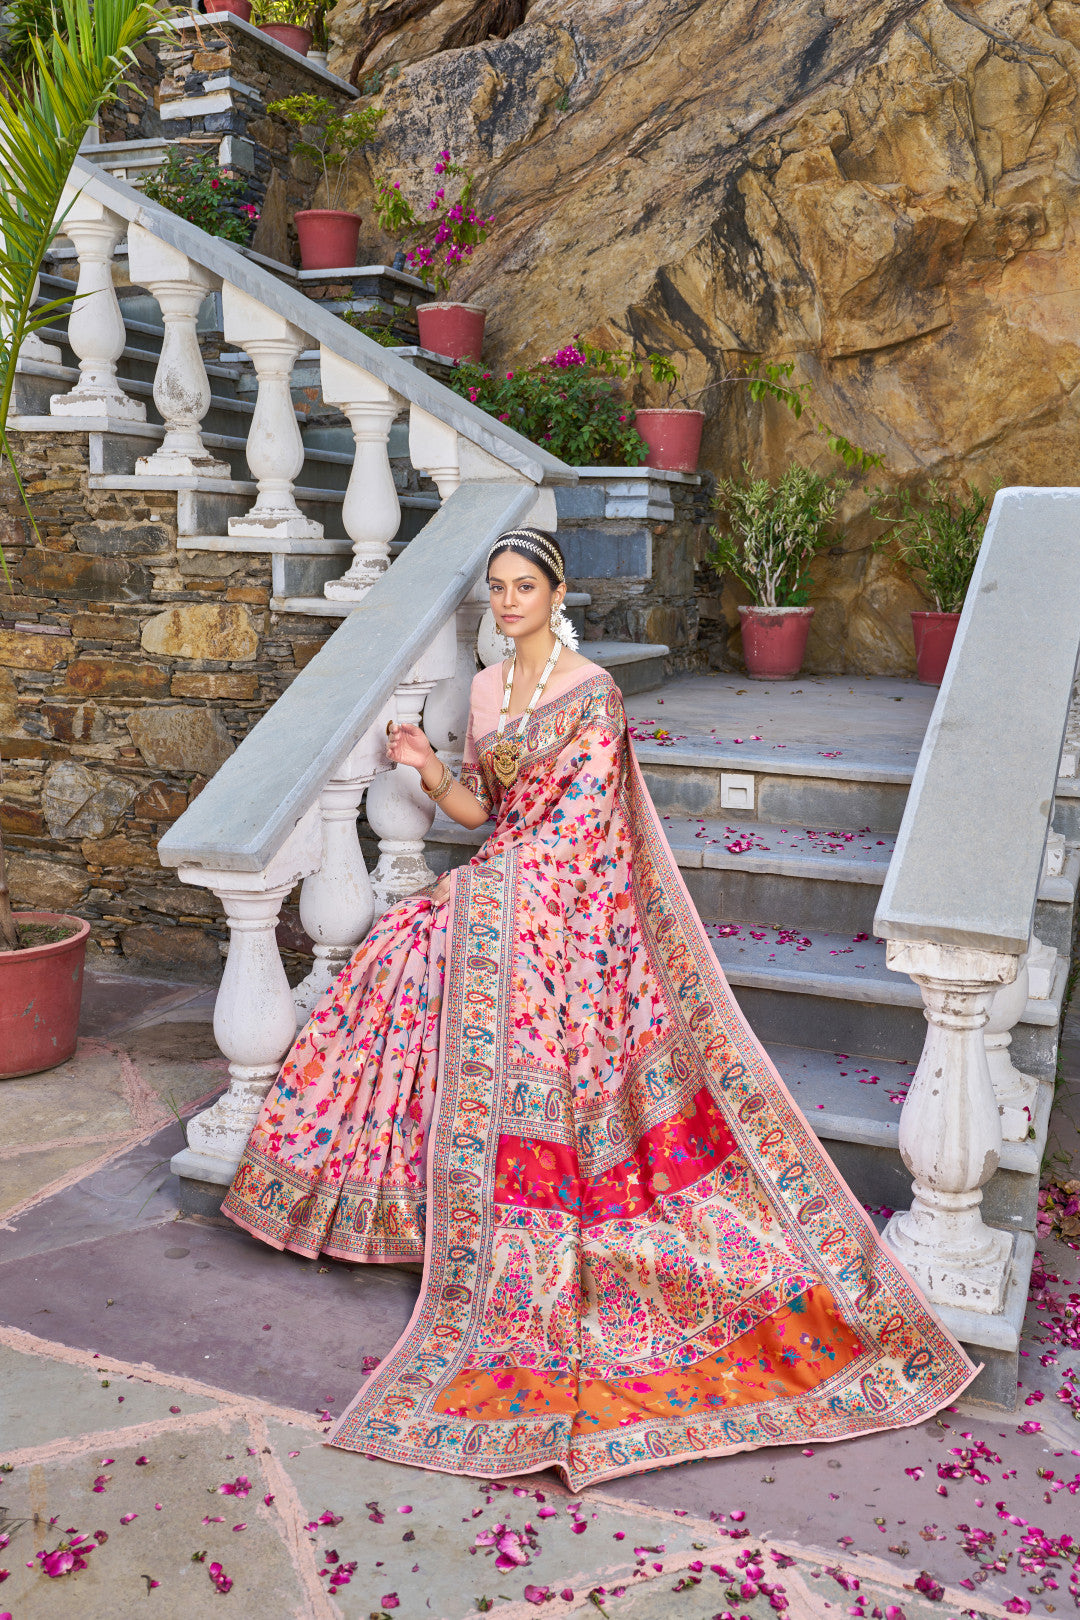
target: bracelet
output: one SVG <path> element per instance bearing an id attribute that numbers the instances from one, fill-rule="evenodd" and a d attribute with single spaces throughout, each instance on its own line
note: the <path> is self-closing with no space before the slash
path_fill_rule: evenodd
<path id="1" fill-rule="evenodd" d="M 434 802 L 439 802 L 450 790 L 454 783 L 454 778 L 448 766 L 443 764 L 443 775 L 435 788 L 428 788 L 421 779 L 421 785 L 426 795 Z"/>

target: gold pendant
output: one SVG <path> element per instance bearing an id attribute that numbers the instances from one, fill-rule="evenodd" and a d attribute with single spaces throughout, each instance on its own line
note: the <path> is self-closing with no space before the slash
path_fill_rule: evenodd
<path id="1" fill-rule="evenodd" d="M 499 781 L 505 788 L 509 787 L 515 782 L 518 772 L 518 752 L 514 744 L 504 739 L 500 739 L 493 746 L 491 752 L 492 767 Z"/>

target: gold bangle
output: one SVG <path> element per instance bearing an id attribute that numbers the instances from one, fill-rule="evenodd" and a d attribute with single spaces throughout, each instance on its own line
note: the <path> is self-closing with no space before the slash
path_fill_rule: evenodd
<path id="1" fill-rule="evenodd" d="M 454 778 L 448 766 L 444 762 L 442 776 L 435 788 L 428 788 L 421 779 L 421 785 L 426 795 L 435 802 L 441 800 L 449 791 L 454 784 Z"/>

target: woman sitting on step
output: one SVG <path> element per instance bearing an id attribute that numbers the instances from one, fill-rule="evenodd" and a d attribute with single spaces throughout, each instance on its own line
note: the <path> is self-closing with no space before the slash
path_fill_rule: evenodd
<path id="1" fill-rule="evenodd" d="M 573 1488 L 650 1467 L 770 1445 L 829 1441 L 923 1420 L 957 1395 L 976 1370 L 924 1303 L 829 1160 L 737 1008 L 677 869 L 630 746 L 620 693 L 608 673 L 573 650 L 562 553 L 551 534 L 528 527 L 503 534 L 488 556 L 491 607 L 514 655 L 475 677 L 461 782 L 457 784 L 416 726 L 390 727 L 389 757 L 419 771 L 426 791 L 463 827 L 495 826 L 473 860 L 382 915 L 302 1030 L 265 1102 L 223 1210 L 248 1231 L 282 1249 L 358 1262 L 424 1262 L 419 1299 L 408 1327 L 336 1426 L 332 1444 L 418 1466 L 491 1478 L 556 1466 Z"/>

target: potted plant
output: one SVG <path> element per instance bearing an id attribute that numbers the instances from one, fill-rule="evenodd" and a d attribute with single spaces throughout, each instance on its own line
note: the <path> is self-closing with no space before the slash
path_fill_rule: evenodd
<path id="1" fill-rule="evenodd" d="M 665 405 L 639 408 L 635 417 L 635 427 L 647 446 L 647 464 L 657 468 L 691 473 L 697 470 L 705 414 L 702 410 L 689 407 L 689 395 L 680 394 L 681 404 L 674 404 L 680 374 L 669 356 L 658 353 L 648 355 L 648 364 L 654 381 L 667 387 Z"/>
<path id="2" fill-rule="evenodd" d="M 839 503 L 850 484 L 844 479 L 828 479 L 794 462 L 774 485 L 768 478 L 754 479 L 745 463 L 746 481 L 720 480 L 715 502 L 725 521 L 710 530 L 714 545 L 705 559 L 718 574 L 731 573 L 751 594 L 753 604 L 739 607 L 747 674 L 754 679 L 785 679 L 797 675 L 803 661 L 813 608 L 806 605 L 811 581 L 805 571 L 813 556 L 830 542 L 829 528 Z"/>
<path id="3" fill-rule="evenodd" d="M 472 204 L 476 178 L 462 166 L 451 161 L 449 151 L 443 151 L 434 164 L 434 173 L 441 181 L 419 216 L 401 191 L 399 182 L 377 181 L 379 227 L 402 240 L 406 264 L 416 274 L 432 282 L 437 291 L 445 296 L 455 273 L 487 239 L 495 216 L 482 216 Z M 421 305 L 416 310 L 421 345 L 450 359 L 480 362 L 486 312 L 481 306 L 453 302 L 444 298 Z M 446 180 L 462 181 L 455 200 L 449 201 L 446 195 Z"/>
<path id="4" fill-rule="evenodd" d="M 310 24 L 312 6 L 310 0 L 254 0 L 252 11 L 253 19 L 261 31 L 302 56 L 306 54 L 312 43 L 313 30 Z"/>
<path id="5" fill-rule="evenodd" d="M 146 175 L 141 185 L 144 195 L 209 233 L 240 245 L 246 245 L 259 214 L 254 205 L 240 200 L 246 189 L 246 181 L 222 170 L 218 161 L 216 142 L 213 151 L 187 153 L 179 146 L 171 147 L 163 164 Z"/>
<path id="6" fill-rule="evenodd" d="M 203 0 L 203 9 L 206 14 L 227 13 L 238 16 L 245 21 L 250 21 L 252 10 L 252 0 Z"/>
<path id="7" fill-rule="evenodd" d="M 906 489 L 891 496 L 879 488 L 870 510 L 874 517 L 890 525 L 891 531 L 874 544 L 879 550 L 893 539 L 899 540 L 899 556 L 909 569 L 922 575 L 922 583 L 935 605 L 934 610 L 911 611 L 918 681 L 940 686 L 947 666 L 966 593 L 979 554 L 987 511 L 998 483 L 985 495 L 970 485 L 964 485 L 966 499 L 945 489 L 937 480 L 929 480 L 924 505 L 917 506 Z"/>
<path id="8" fill-rule="evenodd" d="M 312 160 L 321 168 L 329 207 L 298 211 L 294 216 L 299 241 L 302 269 L 309 270 L 348 268 L 356 264 L 361 215 L 338 207 L 343 194 L 347 161 L 355 151 L 372 140 L 385 110 L 369 107 L 338 113 L 328 99 L 311 94 L 300 94 L 270 103 L 268 112 L 284 118 L 307 136 L 294 142 L 293 152 Z"/>
<path id="9" fill-rule="evenodd" d="M 531 366 L 505 372 L 492 372 L 473 362 L 460 362 L 448 380 L 449 387 L 571 465 L 640 465 L 646 457 L 646 446 L 635 429 L 633 408 L 624 401 L 613 371 L 572 343 Z"/>
<path id="10" fill-rule="evenodd" d="M 38 279 L 44 256 L 63 226 L 62 195 L 73 161 L 103 101 L 135 63 L 135 48 L 151 31 L 174 30 L 152 0 L 57 0 L 48 36 L 29 32 L 17 75 L 0 63 L 0 147 L 4 154 L 0 191 L 0 442 L 33 532 L 37 529 L 6 428 L 20 347 L 27 336 L 54 322 L 71 297 L 34 306 Z M 0 1077 L 35 1072 L 64 1062 L 74 1050 L 82 994 L 83 964 L 90 924 L 78 917 L 40 911 L 12 912 L 0 837 Z"/>

